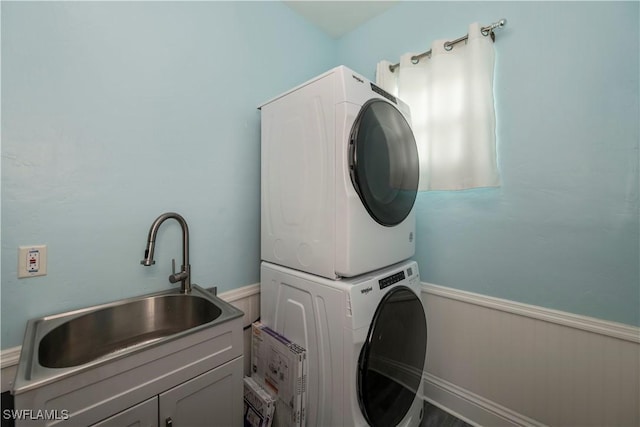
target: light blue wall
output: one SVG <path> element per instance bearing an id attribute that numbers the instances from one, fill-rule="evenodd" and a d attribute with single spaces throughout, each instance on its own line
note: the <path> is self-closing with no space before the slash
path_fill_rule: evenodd
<path id="1" fill-rule="evenodd" d="M 160 230 L 155 267 L 140 266 L 150 222 L 165 210 L 183 213 L 190 226 L 193 281 L 204 286 L 217 285 L 221 291 L 259 282 L 259 104 L 336 64 L 336 43 L 279 2 L 2 2 L 2 279 L 1 283 L 2 349 L 21 344 L 25 322 L 30 318 L 169 288 L 170 258 L 181 260 L 179 225 L 171 220 Z M 48 276 L 28 279 L 16 279 L 18 245 L 48 244 Z"/>
<path id="2" fill-rule="evenodd" d="M 506 17 L 509 25 L 497 34 L 495 91 L 498 128 L 498 153 L 503 185 L 499 189 L 421 193 L 417 202 L 418 224 L 416 258 L 424 281 L 545 307 L 640 326 L 639 175 L 639 2 L 404 2 L 351 33 L 339 41 L 339 61 L 374 79 L 376 61 L 384 58 L 396 62 L 404 52 L 425 52 L 433 39 L 460 37 L 471 22 L 490 23 Z"/>
<path id="3" fill-rule="evenodd" d="M 171 257 L 180 260 L 179 227 L 170 221 L 161 229 L 155 267 L 139 266 L 150 223 L 160 213 L 175 209 L 190 221 L 193 282 L 226 290 L 258 282 L 259 236 L 259 103 L 341 62 L 372 78 L 378 59 L 396 60 L 406 51 L 424 52 L 434 38 L 460 36 L 470 22 L 488 23 L 505 16 L 509 27 L 498 34 L 496 84 L 499 162 L 504 184 L 500 189 L 427 193 L 419 195 L 417 255 L 424 281 L 533 304 L 638 325 L 640 321 L 638 177 L 638 38 L 638 3 L 403 2 L 338 41 L 327 38 L 279 2 L 71 2 L 2 2 L 2 280 L 1 284 L 2 348 L 20 345 L 26 319 L 167 288 Z M 16 280 L 17 246 L 41 243 L 49 245 L 49 275 L 38 278 Z"/>

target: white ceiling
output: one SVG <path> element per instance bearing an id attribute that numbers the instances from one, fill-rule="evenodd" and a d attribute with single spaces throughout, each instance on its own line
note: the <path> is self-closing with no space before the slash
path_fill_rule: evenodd
<path id="1" fill-rule="evenodd" d="M 398 0 L 382 1 L 311 1 L 300 0 L 296 1 L 284 1 L 285 4 L 299 14 L 333 38 L 337 39 L 374 17 L 382 13 L 397 4 Z"/>

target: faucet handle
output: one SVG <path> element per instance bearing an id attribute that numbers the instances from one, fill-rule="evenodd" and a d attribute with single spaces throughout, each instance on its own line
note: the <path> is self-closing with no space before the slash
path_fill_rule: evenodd
<path id="1" fill-rule="evenodd" d="M 172 259 L 172 273 L 169 277 L 169 281 L 172 283 L 176 283 L 180 281 L 184 280 L 188 277 L 188 273 L 185 271 L 176 271 L 175 266 L 175 259 Z"/>

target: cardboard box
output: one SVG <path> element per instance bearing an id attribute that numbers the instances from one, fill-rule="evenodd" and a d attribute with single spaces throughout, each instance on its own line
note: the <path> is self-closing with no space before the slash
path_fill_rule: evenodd
<path id="1" fill-rule="evenodd" d="M 306 426 L 306 416 L 306 350 L 259 322 L 254 322 L 252 326 L 252 377 L 258 383 L 277 396 L 276 408 L 273 423 L 274 427 Z"/>
<path id="2" fill-rule="evenodd" d="M 276 397 L 271 394 L 250 377 L 244 377 L 244 427 L 270 427 L 272 423 L 274 413 L 276 404 Z"/>

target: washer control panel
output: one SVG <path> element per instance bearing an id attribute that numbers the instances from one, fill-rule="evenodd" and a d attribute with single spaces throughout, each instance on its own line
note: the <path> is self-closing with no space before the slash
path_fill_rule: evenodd
<path id="1" fill-rule="evenodd" d="M 378 280 L 380 289 L 383 289 L 399 282 L 405 280 L 406 276 L 405 275 L 405 270 L 401 271 L 381 279 Z"/>

